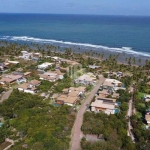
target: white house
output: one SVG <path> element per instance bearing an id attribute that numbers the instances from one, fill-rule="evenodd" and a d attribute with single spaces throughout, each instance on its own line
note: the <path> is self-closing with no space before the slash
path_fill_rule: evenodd
<path id="1" fill-rule="evenodd" d="M 19 58 L 27 59 L 28 60 L 32 58 L 33 54 L 34 53 L 30 53 L 26 51 L 21 51 L 22 55 L 23 56 L 19 56 Z"/>
<path id="2" fill-rule="evenodd" d="M 55 63 L 44 62 L 46 63 L 44 63 L 40 65 L 38 65 L 38 69 L 45 69 L 53 65 Z"/>

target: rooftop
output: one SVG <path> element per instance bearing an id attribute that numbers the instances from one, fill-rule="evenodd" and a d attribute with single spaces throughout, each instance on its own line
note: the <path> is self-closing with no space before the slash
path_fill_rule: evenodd
<path id="1" fill-rule="evenodd" d="M 108 109 L 115 109 L 115 105 L 110 103 L 102 103 L 104 102 L 100 100 L 96 100 L 90 104 L 92 105 L 90 106 L 94 107 L 98 107 Z"/>

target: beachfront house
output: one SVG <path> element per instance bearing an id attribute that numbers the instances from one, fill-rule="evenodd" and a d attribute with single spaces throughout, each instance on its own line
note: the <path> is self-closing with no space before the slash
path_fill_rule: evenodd
<path id="1" fill-rule="evenodd" d="M 22 54 L 23 55 L 18 57 L 26 60 L 30 60 L 33 56 L 33 53 L 30 53 L 26 51 L 21 51 Z"/>

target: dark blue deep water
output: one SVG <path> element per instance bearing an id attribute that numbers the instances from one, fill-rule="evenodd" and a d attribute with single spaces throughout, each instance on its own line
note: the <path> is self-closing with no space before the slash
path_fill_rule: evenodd
<path id="1" fill-rule="evenodd" d="M 76 15 L 63 15 L 41 14 L 0 14 L 0 39 L 3 39 L 13 41 L 27 41 L 45 43 L 67 45 L 74 45 L 92 48 L 95 49 L 102 48 L 107 50 L 116 51 L 124 51 L 135 54 L 145 55 L 150 55 L 150 17 L 113 16 Z"/>

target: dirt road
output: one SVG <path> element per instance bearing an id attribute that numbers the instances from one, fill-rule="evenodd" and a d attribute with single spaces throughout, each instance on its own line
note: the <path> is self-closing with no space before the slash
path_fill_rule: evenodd
<path id="1" fill-rule="evenodd" d="M 106 79 L 101 76 L 99 81 L 98 83 L 91 92 L 90 94 L 84 103 L 83 103 L 78 112 L 77 115 L 74 125 L 73 132 L 71 147 L 71 150 L 80 150 L 80 141 L 83 136 L 82 133 L 81 128 L 83 119 L 83 115 L 86 109 L 86 104 L 89 104 L 93 98 L 95 94 L 100 86 L 105 80 Z"/>

